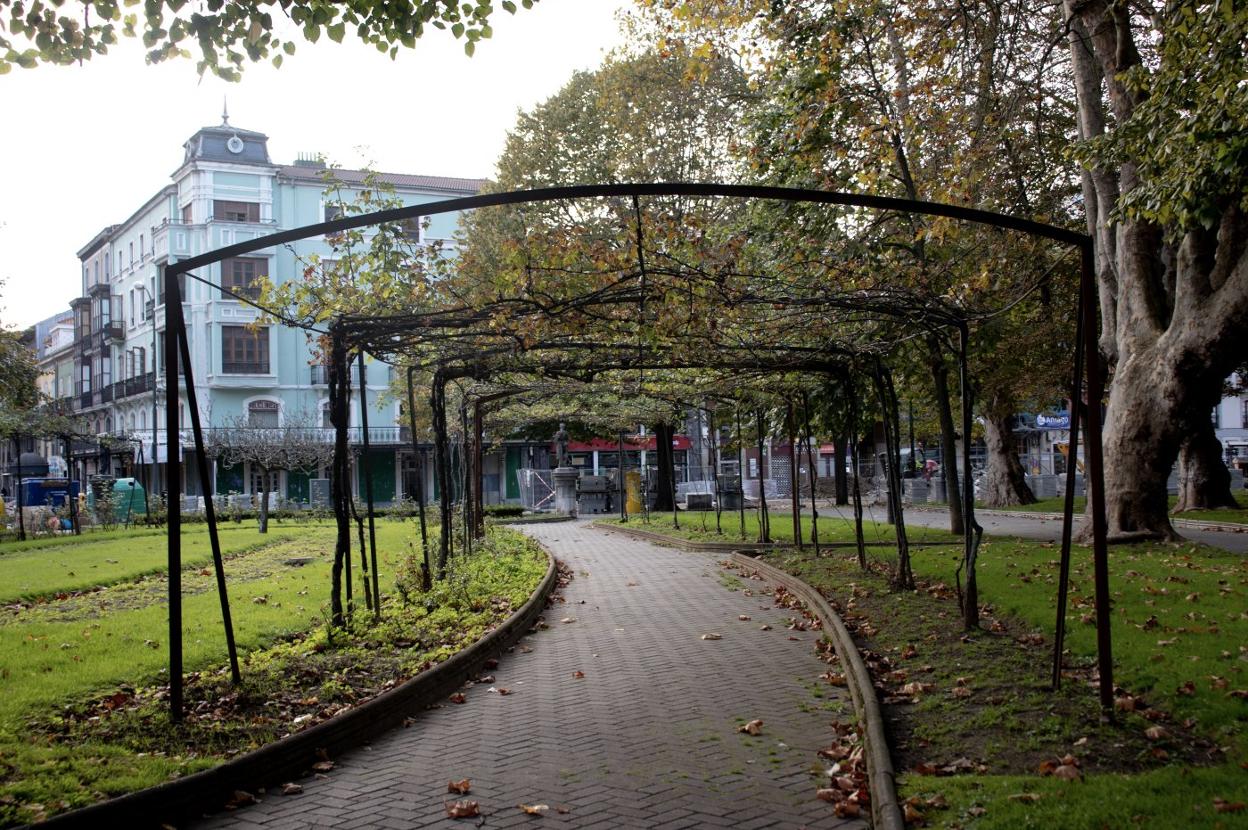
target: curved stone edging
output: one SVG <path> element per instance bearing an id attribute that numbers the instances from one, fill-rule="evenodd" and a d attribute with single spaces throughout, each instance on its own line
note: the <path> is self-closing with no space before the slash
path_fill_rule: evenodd
<path id="1" fill-rule="evenodd" d="M 148 827 L 220 809 L 237 789 L 254 792 L 259 788 L 291 781 L 305 775 L 324 753 L 331 756 L 357 746 L 397 726 L 423 706 L 441 700 L 481 671 L 487 659 L 501 654 L 535 624 L 556 584 L 557 571 L 554 557 L 547 550 L 548 570 L 530 598 L 507 620 L 473 644 L 396 687 L 322 723 L 269 744 L 207 770 L 52 817 L 38 827 L 94 828 L 111 826 Z"/>
<path id="2" fill-rule="evenodd" d="M 758 560 L 742 554 L 733 554 L 732 559 L 736 564 L 758 571 L 770 581 L 782 585 L 791 593 L 806 603 L 809 609 L 820 617 L 824 630 L 831 638 L 844 671 L 858 717 L 863 724 L 864 751 L 871 802 L 873 825 L 878 830 L 904 830 L 905 823 L 896 792 L 895 775 L 878 702 L 870 675 L 860 654 L 842 620 L 819 591 L 796 577 Z"/>

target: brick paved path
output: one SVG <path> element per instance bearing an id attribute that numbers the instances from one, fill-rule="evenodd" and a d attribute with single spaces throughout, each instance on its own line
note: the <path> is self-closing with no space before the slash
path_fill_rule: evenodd
<path id="1" fill-rule="evenodd" d="M 817 679 L 826 667 L 814 656 L 815 633 L 786 631 L 787 614 L 773 607 L 770 598 L 727 589 L 734 580 L 711 556 L 661 548 L 579 523 L 560 523 L 526 528 L 576 572 L 563 604 L 548 611 L 549 629 L 527 637 L 497 668 L 495 682 L 466 689 L 467 702 L 424 713 L 415 724 L 337 760 L 337 768 L 324 778 L 303 780 L 304 793 L 285 797 L 270 792 L 258 805 L 210 819 L 202 827 L 238 828 L 475 826 L 481 819 L 452 821 L 444 813 L 447 780 L 469 778 L 487 828 L 553 824 L 580 827 L 856 827 L 864 824 L 835 819 L 829 805 L 814 798 L 816 750 L 830 743 L 829 719 L 853 716 L 847 692 Z M 766 722 L 761 737 L 737 733 L 736 726 L 755 717 Z M 550 804 L 543 819 L 524 815 L 516 804 Z M 708 631 L 722 634 L 720 641 L 701 640 Z M 748 581 L 745 586 L 757 591 L 763 583 Z M 490 687 L 511 689 L 504 697 Z"/>

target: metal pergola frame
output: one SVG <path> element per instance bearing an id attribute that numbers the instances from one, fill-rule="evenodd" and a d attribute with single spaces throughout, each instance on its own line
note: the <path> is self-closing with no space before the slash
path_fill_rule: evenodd
<path id="1" fill-rule="evenodd" d="M 1093 264 L 1094 242 L 1089 235 L 1022 218 L 961 206 L 863 194 L 765 186 L 675 182 L 569 186 L 479 195 L 395 208 L 313 224 L 264 236 L 164 266 L 166 320 L 164 333 L 166 390 L 178 390 L 179 380 L 184 381 L 201 487 L 206 495 L 211 491 L 178 277 L 222 260 L 287 243 L 382 223 L 492 207 L 595 198 L 657 196 L 721 197 L 850 207 L 940 217 L 1013 231 L 1062 243 L 1080 251 L 1080 271 L 1074 365 L 1071 386 L 1071 451 L 1077 453 L 1084 372 L 1087 377 L 1087 486 L 1092 523 L 1100 702 L 1104 713 L 1112 716 L 1113 694 L 1107 547 L 1100 403 L 1104 392 L 1100 356 L 1096 346 L 1097 314 Z M 169 671 L 171 715 L 175 721 L 182 718 L 183 695 L 181 575 L 181 446 L 179 396 L 166 394 L 169 474 L 168 491 Z M 1067 475 L 1062 531 L 1062 546 L 1052 683 L 1060 685 L 1072 533 L 1075 476 Z M 214 507 L 211 498 L 205 498 L 205 508 L 233 680 L 240 678 Z M 974 493 L 970 467 L 970 440 L 963 444 L 963 507 L 966 524 L 964 556 L 972 562 L 983 530 L 974 519 Z M 967 364 L 968 328 L 965 320 L 959 322 L 958 354 L 963 393 L 963 433 L 970 436 L 972 417 Z M 312 328 L 277 316 L 283 324 Z M 177 358 L 180 354 L 184 371 L 180 379 Z M 450 497 L 445 488 L 440 492 L 444 502 Z"/>

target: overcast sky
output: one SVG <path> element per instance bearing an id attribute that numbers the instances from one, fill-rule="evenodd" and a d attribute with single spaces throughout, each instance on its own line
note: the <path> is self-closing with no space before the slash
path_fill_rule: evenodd
<path id="1" fill-rule="evenodd" d="M 145 66 L 141 49 L 132 41 L 80 67 L 40 67 L 0 76 L 6 125 L 0 132 L 0 299 L 0 325 L 24 327 L 65 309 L 81 289 L 77 251 L 106 225 L 123 221 L 165 183 L 183 159 L 183 144 L 199 127 L 220 124 L 223 99 L 227 99 L 231 125 L 268 134 L 270 158 L 288 164 L 300 153 L 322 153 L 333 163 L 353 167 L 368 163 L 383 171 L 472 177 L 489 176 L 518 109 L 526 109 L 556 92 L 576 70 L 594 68 L 620 40 L 615 14 L 626 0 L 541 0 L 529 11 L 495 13 L 494 34 L 470 59 L 448 33 L 430 29 L 413 51 L 401 52 L 396 60 L 356 43 L 302 43 L 279 71 L 267 65 L 249 65 L 240 84 L 198 77 L 192 59 Z"/>

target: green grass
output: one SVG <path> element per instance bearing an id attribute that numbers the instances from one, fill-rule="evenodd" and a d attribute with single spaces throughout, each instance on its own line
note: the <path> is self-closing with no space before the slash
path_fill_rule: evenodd
<path id="1" fill-rule="evenodd" d="M 63 597 L 54 582 L 47 583 L 57 595 L 26 607 L 9 607 L 0 622 L 0 822 L 27 821 L 214 765 L 216 760 L 204 757 L 216 743 L 238 750 L 273 737 L 248 720 L 241 729 L 207 731 L 209 750 L 194 743 L 199 733 L 169 734 L 162 705 L 153 692 L 148 710 L 134 713 L 134 735 L 114 723 L 115 735 L 75 734 L 71 739 L 31 730 L 31 721 L 48 722 L 53 713 L 113 694 L 119 688 L 158 687 L 166 674 L 168 629 L 163 573 L 124 580 L 118 570 L 114 584 L 95 592 Z M 223 530 L 238 554 L 226 562 L 236 637 L 241 655 L 252 655 L 244 668 L 245 689 L 263 701 L 295 686 L 291 678 L 314 663 L 322 651 L 354 667 L 381 660 L 381 645 L 407 639 L 413 646 L 375 675 L 379 684 L 400 670 L 412 673 L 470 643 L 531 593 L 545 567 L 545 555 L 529 556 L 520 568 L 487 553 L 463 563 L 427 599 L 416 593 L 411 607 L 391 605 L 381 628 L 361 627 L 356 641 L 338 637 L 329 651 L 324 642 L 334 530 L 327 526 L 276 527 L 258 548 L 247 542 L 263 538 L 253 528 Z M 194 567 L 183 572 L 185 668 L 190 702 L 196 684 L 210 684 L 227 659 L 212 569 Z M 393 594 L 396 576 L 419 536 L 414 522 L 380 521 L 377 526 L 382 594 Z M 9 594 L 31 564 L 26 551 L 0 558 L 0 582 Z M 133 562 L 164 556 L 164 535 L 126 536 Z M 336 694 L 350 698 L 350 683 L 334 681 L 313 691 L 329 701 Z M 358 550 L 354 575 L 358 620 L 369 619 L 362 608 Z M 88 548 L 123 540 L 97 539 L 78 543 Z M 74 545 L 55 548 L 57 557 L 74 556 Z M 207 695 L 213 702 L 232 691 L 221 687 Z M 309 631 L 321 633 L 288 642 L 290 636 Z M 155 748 L 143 742 L 173 742 L 170 747 Z M 311 560 L 299 567 L 286 563 L 293 558 Z M 491 536 L 516 533 L 499 528 Z M 347 658 L 342 650 L 360 649 Z"/>
<path id="2" fill-rule="evenodd" d="M 1128 763 L 1128 772 L 1093 771 L 1074 784 L 1034 775 L 994 774 L 991 742 L 985 751 L 990 773 L 937 778 L 908 774 L 901 777 L 901 797 L 943 795 L 953 807 L 924 813 L 935 826 L 978 828 L 1224 827 L 1245 826 L 1246 813 L 1215 813 L 1214 801 L 1248 802 L 1248 702 L 1230 694 L 1248 688 L 1248 557 L 1192 544 L 1144 543 L 1110 548 L 1115 683 L 1171 717 L 1169 724 L 1191 723 L 1191 730 L 1225 749 L 1224 763 L 1190 769 L 1178 758 L 1157 769 L 1142 771 Z M 989 537 L 981 553 L 978 572 L 981 602 L 991 606 L 994 617 L 1022 622 L 1022 628 L 1053 634 L 1058 550 L 1053 544 Z M 1033 725 L 1031 735 L 1010 735 L 997 710 L 973 705 L 966 705 L 933 694 L 913 709 L 944 708 L 912 738 L 949 750 L 983 730 L 1001 729 L 1011 742 L 997 750 L 1004 755 L 1052 752 L 1052 744 L 1072 748 L 1077 735 L 1091 736 L 1093 747 L 1113 737 L 1091 717 L 1082 726 L 1054 716 Z M 1096 651 L 1091 553 L 1087 547 L 1074 547 L 1067 621 L 1068 665 L 1094 666 Z M 1047 664 L 1032 655 L 1033 664 L 1008 668 L 1014 675 L 1003 684 L 987 670 L 975 674 L 973 684 L 1014 690 L 1002 704 L 1007 713 L 1015 705 L 1034 712 L 1041 701 L 1032 700 L 1047 679 Z M 915 573 L 920 579 L 952 585 L 961 548 L 929 547 L 912 551 Z M 842 553 L 823 581 L 831 594 L 842 595 L 850 581 L 884 586 L 875 575 L 847 575 Z M 1095 710 L 1095 689 L 1078 680 L 1069 680 L 1061 693 L 1086 695 L 1087 708 Z M 938 618 L 920 617 L 921 625 L 958 626 L 956 606 L 948 599 L 949 610 Z M 820 571 L 819 561 L 791 552 L 789 566 L 797 572 Z M 1134 715 L 1123 719 L 1133 741 L 1149 723 Z M 963 646 L 968 656 L 992 640 L 974 636 Z M 1161 742 L 1175 756 L 1183 755 L 1183 744 Z M 1036 802 L 1009 798 L 1022 792 L 1039 794 Z M 912 639 L 923 653 L 925 637 Z M 981 816 L 968 812 L 972 806 L 986 810 Z"/>
<path id="3" fill-rule="evenodd" d="M 723 512 L 720 518 L 721 533 L 716 533 L 716 517 L 714 511 L 696 512 L 679 512 L 678 517 L 679 527 L 673 527 L 673 513 L 651 513 L 648 520 L 636 515 L 631 516 L 625 526 L 692 541 L 733 543 L 743 541 L 750 543 L 758 541 L 759 518 L 756 511 L 745 512 L 745 533 L 741 534 L 741 524 L 738 512 Z M 821 507 L 818 522 L 818 534 L 821 544 L 853 544 L 855 540 L 852 509 L 843 507 L 831 509 Z M 864 514 L 864 539 L 868 544 L 891 543 L 896 540 L 893 527 L 883 521 L 884 515 L 878 512 Z M 791 513 L 770 513 L 771 541 L 792 544 L 795 536 Z M 910 541 L 948 541 L 956 538 L 947 532 L 934 528 L 912 526 L 907 528 Z M 810 544 L 813 534 L 811 515 L 802 515 L 802 538 Z M 619 517 L 602 517 L 594 523 L 607 527 L 620 526 Z"/>
<path id="4" fill-rule="evenodd" d="M 1242 760 L 1248 760 L 1245 726 L 1248 702 L 1228 696 L 1231 690 L 1248 688 L 1248 629 L 1248 559 L 1239 554 L 1192 544 L 1145 543 L 1110 547 L 1109 556 L 1115 682 L 1174 714 L 1177 719 L 1196 718 L 1200 730 L 1236 745 Z M 993 537 L 984 542 L 977 569 L 981 602 L 1051 634 L 1054 627 L 1058 547 L 1054 544 Z M 1097 651 L 1093 621 L 1093 572 L 1090 549 L 1079 545 L 1073 547 L 1066 644 L 1074 655 L 1091 661 Z M 912 554 L 916 576 L 950 582 L 962 551 L 943 547 L 916 549 Z M 1193 695 L 1179 693 L 1180 688 L 1189 681 L 1195 685 Z M 1212 678 L 1225 679 L 1226 688 L 1218 688 Z"/>
<path id="5" fill-rule="evenodd" d="M 6 545 L 0 548 L 0 603 L 51 596 L 56 593 L 85 590 L 167 570 L 167 537 L 164 530 L 143 530 L 112 532 L 73 537 L 63 537 Z M 270 525 L 269 534 L 259 534 L 255 526 L 220 525 L 219 534 L 223 555 L 227 556 L 306 536 L 315 525 Z M 207 525 L 195 524 L 185 527 L 182 534 L 182 560 L 185 567 L 199 567 L 212 562 Z"/>
<path id="6" fill-rule="evenodd" d="M 1173 518 L 1186 520 L 1248 524 L 1248 494 L 1235 494 L 1239 509 L 1196 510 L 1170 514 Z M 1047 498 L 1028 505 L 1012 506 L 1006 509 L 1013 511 L 1028 511 L 1061 513 L 1064 509 L 1064 497 Z M 1086 497 L 1076 496 L 1074 503 L 1075 515 L 1080 515 L 1085 511 Z M 1177 503 L 1177 496 L 1168 496 L 1169 507 L 1173 508 Z"/>

